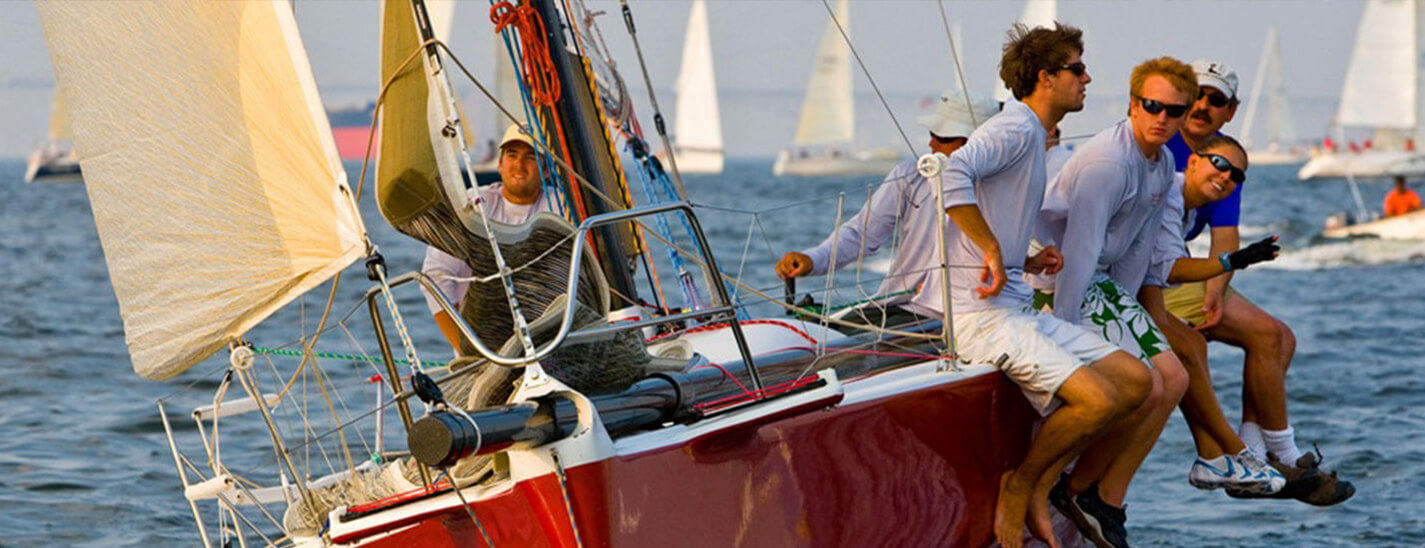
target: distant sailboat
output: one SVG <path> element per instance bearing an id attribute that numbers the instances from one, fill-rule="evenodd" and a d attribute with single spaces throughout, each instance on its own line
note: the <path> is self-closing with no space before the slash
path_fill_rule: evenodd
<path id="1" fill-rule="evenodd" d="M 1418 152 L 1415 147 L 1425 132 L 1425 125 L 1421 125 L 1422 99 L 1420 80 L 1425 73 L 1419 70 L 1417 59 L 1422 51 L 1416 37 L 1420 26 L 1420 14 L 1415 0 L 1369 0 L 1363 12 L 1334 123 L 1339 141 L 1343 139 L 1345 127 L 1375 130 L 1369 145 L 1361 150 L 1339 150 L 1339 145 L 1316 155 L 1298 172 L 1298 179 L 1333 177 L 1382 177 L 1394 175 L 1425 176 L 1425 155 Z"/>
<path id="2" fill-rule="evenodd" d="M 29 156 L 24 179 L 26 183 L 35 182 L 78 182 L 82 180 L 79 161 L 72 146 L 71 123 L 69 110 L 57 88 L 54 94 L 46 140 L 37 145 Z"/>
<path id="3" fill-rule="evenodd" d="M 1038 27 L 1052 28 L 1056 22 L 1057 14 L 1057 0 L 1026 0 L 1023 12 L 1018 22 L 1031 29 Z M 998 73 L 998 65 L 996 65 L 996 72 L 992 81 L 997 83 L 993 99 L 1002 103 L 1011 98 L 1012 94 L 1004 85 Z"/>
<path id="4" fill-rule="evenodd" d="M 1282 71 L 1281 55 L 1275 26 L 1269 26 L 1259 63 L 1243 125 L 1242 134 L 1249 150 L 1248 155 L 1252 165 L 1277 165 L 1298 164 L 1306 161 L 1308 157 L 1306 148 L 1299 142 L 1287 97 Z M 1251 135 L 1259 103 L 1264 94 L 1267 102 L 1267 118 L 1265 139 L 1259 143 Z"/>
<path id="5" fill-rule="evenodd" d="M 822 37 L 804 99 L 793 148 L 781 151 L 773 168 L 774 175 L 824 176 L 862 174 L 882 174 L 896 165 L 902 156 L 895 148 L 866 150 L 854 149 L 854 112 L 850 49 L 837 29 L 836 20 L 849 31 L 849 11 L 847 0 L 838 0 L 835 11 L 836 21 L 828 21 Z"/>
<path id="6" fill-rule="evenodd" d="M 680 70 L 676 84 L 677 102 L 674 121 L 673 146 L 677 167 L 681 173 L 717 174 L 723 171 L 724 153 L 716 87 L 705 0 L 694 0 L 689 17 Z"/>

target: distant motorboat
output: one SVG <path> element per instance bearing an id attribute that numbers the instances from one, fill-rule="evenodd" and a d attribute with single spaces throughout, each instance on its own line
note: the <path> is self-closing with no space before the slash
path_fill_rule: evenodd
<path id="1" fill-rule="evenodd" d="M 1406 214 L 1389 217 L 1383 217 L 1352 224 L 1349 215 L 1342 213 L 1335 214 L 1328 218 L 1326 230 L 1322 232 L 1322 237 L 1336 239 L 1363 237 L 1374 237 L 1387 240 L 1425 240 L 1425 210 L 1417 210 Z"/>
<path id="2" fill-rule="evenodd" d="M 1242 132 L 1248 151 L 1248 157 L 1251 165 L 1291 165 L 1305 163 L 1309 158 L 1309 148 L 1301 144 L 1295 130 L 1295 125 L 1288 100 L 1282 69 L 1281 56 L 1276 27 L 1268 26 L 1257 73 L 1253 84 Z M 1251 136 L 1258 106 L 1264 94 L 1267 102 L 1267 121 L 1265 145 L 1259 148 Z"/>
<path id="3" fill-rule="evenodd" d="M 850 49 L 841 36 L 841 29 L 849 31 L 849 8 L 846 0 L 838 0 L 835 11 L 835 20 L 829 21 L 823 34 L 806 90 L 793 146 L 780 152 L 773 168 L 773 175 L 818 176 L 856 175 L 887 172 L 903 158 L 895 148 L 865 150 L 854 147 L 854 112 Z M 837 20 L 843 28 L 838 30 Z"/>
<path id="4" fill-rule="evenodd" d="M 25 183 L 40 182 L 82 182 L 82 175 L 78 156 L 73 148 L 69 110 L 57 89 L 52 100 L 50 120 L 46 140 L 38 144 L 28 157 L 27 167 L 24 177 Z"/>
<path id="5" fill-rule="evenodd" d="M 1335 121 L 1339 141 L 1344 141 L 1344 128 L 1374 129 L 1373 145 L 1358 149 L 1351 147 L 1343 151 L 1340 146 L 1324 149 L 1305 164 L 1297 174 L 1301 180 L 1330 177 L 1377 178 L 1397 175 L 1414 176 L 1425 175 L 1425 156 L 1413 147 L 1425 133 L 1425 124 L 1420 123 L 1425 94 L 1420 93 L 1422 72 L 1416 64 L 1422 50 L 1416 40 L 1417 30 L 1421 28 L 1418 0 L 1369 0 L 1362 14 Z"/>

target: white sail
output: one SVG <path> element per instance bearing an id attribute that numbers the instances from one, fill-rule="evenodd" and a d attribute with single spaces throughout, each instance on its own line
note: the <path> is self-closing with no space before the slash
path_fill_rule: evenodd
<path id="1" fill-rule="evenodd" d="M 849 9 L 847 0 L 838 0 L 835 10 L 836 21 L 829 20 L 822 36 L 807 88 L 794 141 L 798 145 L 820 145 L 852 142 L 854 136 L 854 113 L 850 50 L 837 27 L 837 20 L 849 35 Z"/>
<path id="2" fill-rule="evenodd" d="M 1335 121 L 1339 126 L 1406 130 L 1415 128 L 1417 104 L 1417 68 L 1416 3 L 1412 0 L 1371 0 L 1366 3 L 1360 22 Z"/>
<path id="3" fill-rule="evenodd" d="M 681 68 L 676 83 L 677 104 L 675 112 L 674 139 L 678 149 L 686 149 L 721 154 L 723 146 L 715 78 L 705 0 L 694 0 L 690 13 L 682 58 Z"/>
<path id="4" fill-rule="evenodd" d="M 1246 139 L 1249 146 L 1287 145 L 1296 143 L 1298 139 L 1289 103 L 1283 74 L 1281 53 L 1275 26 L 1269 26 L 1265 36 L 1264 44 L 1243 124 L 1242 134 Z M 1257 110 L 1264 97 L 1266 102 L 1266 131 L 1263 139 L 1257 140 L 1252 137 Z"/>
<path id="5" fill-rule="evenodd" d="M 456 0 L 424 0 L 424 5 L 435 37 L 449 45 L 452 39 L 452 31 L 454 23 L 454 14 L 456 6 Z"/>
<path id="6" fill-rule="evenodd" d="M 1018 22 L 1030 28 L 1043 27 L 1050 28 L 1054 26 L 1057 16 L 1057 0 L 1026 0 L 1023 12 Z M 994 94 L 994 100 L 1002 102 L 1007 101 L 1013 94 L 1006 88 L 998 73 L 999 68 L 996 64 L 994 81 L 997 85 Z"/>
<path id="7" fill-rule="evenodd" d="M 363 227 L 355 209 L 290 7 L 285 0 L 233 2 L 37 2 L 58 85 L 73 111 L 74 133 L 99 234 L 123 320 L 134 369 L 145 378 L 162 379 L 176 375 L 226 345 L 286 303 L 338 273 L 363 253 Z"/>

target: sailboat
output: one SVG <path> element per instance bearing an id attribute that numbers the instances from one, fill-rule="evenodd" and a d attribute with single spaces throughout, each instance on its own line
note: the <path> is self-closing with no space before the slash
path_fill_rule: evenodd
<path id="1" fill-rule="evenodd" d="M 56 90 L 53 98 L 46 140 L 37 145 L 28 158 L 24 179 L 25 183 L 38 182 L 78 182 L 82 180 L 80 166 L 71 141 L 71 119 L 69 110 L 61 94 Z"/>
<path id="2" fill-rule="evenodd" d="M 850 49 L 837 26 L 837 21 L 849 33 L 849 9 L 847 0 L 837 0 L 834 20 L 829 20 L 823 33 L 807 86 L 792 147 L 779 152 L 773 168 L 774 175 L 818 176 L 885 174 L 902 159 L 901 153 L 893 147 L 866 149 L 854 147 L 854 100 Z"/>
<path id="3" fill-rule="evenodd" d="M 1308 148 L 1302 146 L 1297 137 L 1283 78 L 1281 56 L 1276 27 L 1272 25 L 1268 27 L 1242 130 L 1251 164 L 1255 166 L 1296 164 L 1305 162 L 1308 157 Z M 1259 147 L 1251 135 L 1258 108 L 1265 88 L 1267 117 L 1265 138 Z"/>
<path id="4" fill-rule="evenodd" d="M 1368 0 L 1362 13 L 1337 112 L 1333 121 L 1338 141 L 1345 141 L 1345 128 L 1371 129 L 1373 134 L 1362 148 L 1352 144 L 1344 151 L 1340 142 L 1333 146 L 1319 151 L 1297 172 L 1300 180 L 1339 177 L 1383 177 L 1395 175 L 1416 176 L 1425 175 L 1425 155 L 1415 148 L 1425 134 L 1425 93 L 1421 93 L 1421 80 L 1425 75 L 1417 63 L 1422 51 L 1417 38 L 1422 15 L 1415 0 Z"/>
<path id="5" fill-rule="evenodd" d="M 1017 22 L 1031 29 L 1038 27 L 1053 28 L 1057 19 L 1057 0 L 1026 0 L 1021 16 Z M 1012 98 L 1012 94 L 1004 85 L 997 71 L 998 67 L 996 65 L 996 72 L 991 80 L 997 83 L 993 96 L 996 101 L 1003 103 Z"/>
<path id="6" fill-rule="evenodd" d="M 674 119 L 673 147 L 677 168 L 682 173 L 716 174 L 722 172 L 724 163 L 723 144 L 706 4 L 705 0 L 694 0 L 689 17 L 680 70 L 675 85 L 677 101 Z"/>
<path id="7" fill-rule="evenodd" d="M 395 229 L 468 262 L 476 275 L 461 302 L 436 299 L 458 324 L 466 357 L 440 366 L 421 361 L 407 325 L 427 312 L 402 315 L 394 294 L 431 282 L 418 272 L 390 277 L 361 216 L 336 150 L 290 6 L 285 0 L 243 2 L 37 3 L 58 83 L 76 107 L 75 136 L 135 372 L 156 381 L 183 374 L 195 408 L 169 412 L 179 400 L 164 398 L 158 406 L 181 490 L 204 546 L 645 546 L 984 545 L 990 541 L 998 478 L 1024 456 L 1035 412 L 994 366 L 962 363 L 947 354 L 950 340 L 938 324 L 832 329 L 837 319 L 764 318 L 741 322 L 691 205 L 679 199 L 630 207 L 612 139 L 640 139 L 632 123 L 608 127 L 606 96 L 585 70 L 590 64 L 557 28 L 578 28 L 583 3 L 538 0 L 522 5 L 501 32 L 558 81 L 561 91 L 526 105 L 539 114 L 525 132 L 560 165 L 550 177 L 566 213 L 541 213 L 518 227 L 491 221 L 465 201 L 469 155 L 448 75 L 448 53 L 434 45 L 423 0 L 385 0 L 382 6 L 380 138 L 374 193 L 382 215 Z M 661 214 L 684 217 L 695 257 L 704 266 L 710 303 L 681 312 L 678 303 L 641 307 L 633 221 Z M 313 332 L 297 334 L 291 362 L 254 327 L 303 294 L 331 280 L 327 311 L 340 299 L 335 277 L 362 258 L 370 286 L 345 316 L 324 314 Z M 349 356 L 317 351 L 329 318 L 353 341 Z M 186 370 L 225 348 L 230 366 L 199 383 Z M 371 332 L 360 336 L 346 320 L 368 311 Z M 635 154 L 641 170 L 659 165 Z"/>

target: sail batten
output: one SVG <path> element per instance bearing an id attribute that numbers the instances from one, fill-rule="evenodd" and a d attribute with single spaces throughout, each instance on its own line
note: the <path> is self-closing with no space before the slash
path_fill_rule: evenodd
<path id="1" fill-rule="evenodd" d="M 40 2 L 37 6 L 61 93 L 73 112 L 73 132 L 110 275 L 119 304 L 134 370 L 146 378 L 163 379 L 180 373 L 237 338 L 282 306 L 337 274 L 364 252 L 363 227 L 355 210 L 289 5 L 283 0 L 199 3 L 168 1 L 93 3 Z"/>

